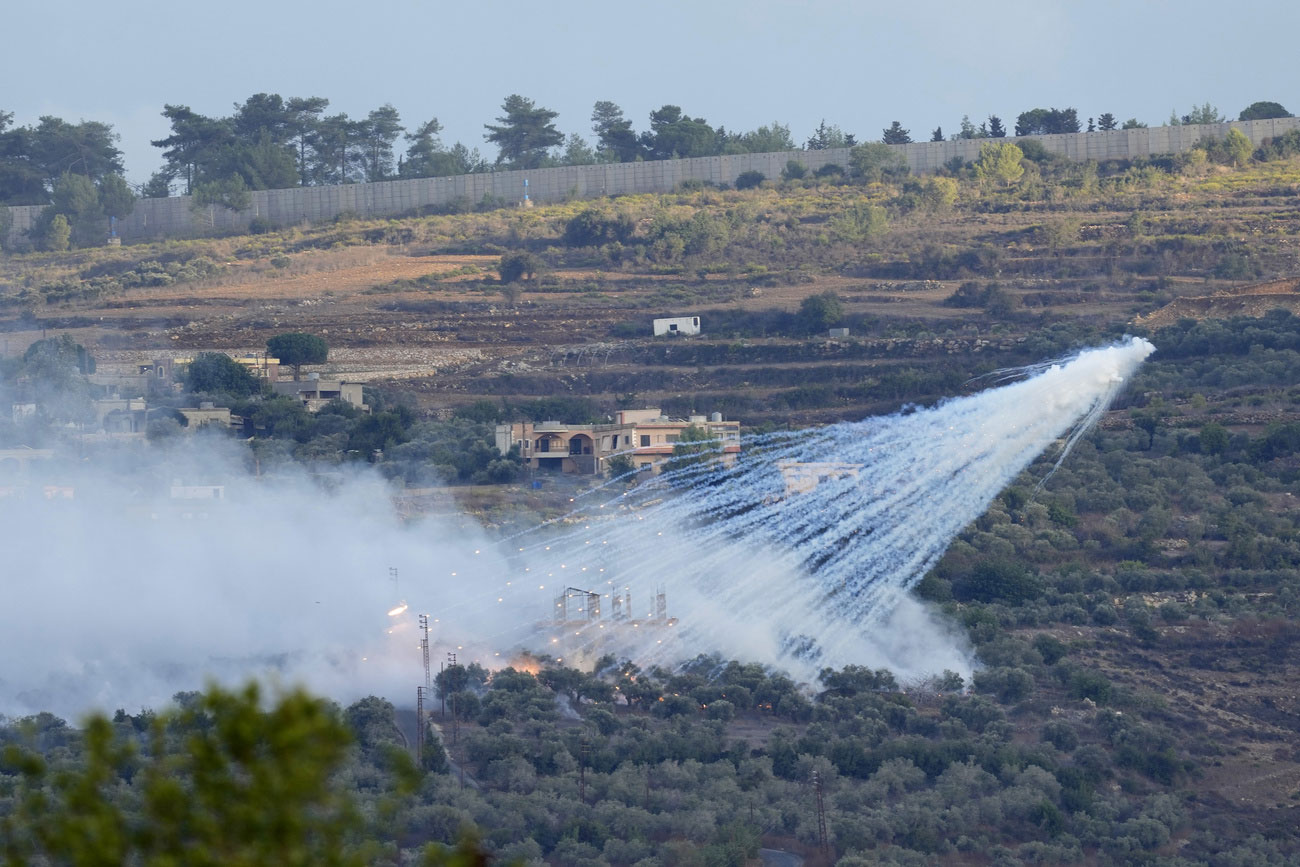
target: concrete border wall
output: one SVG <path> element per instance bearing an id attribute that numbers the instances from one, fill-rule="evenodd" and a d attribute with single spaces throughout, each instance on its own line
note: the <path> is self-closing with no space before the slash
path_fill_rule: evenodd
<path id="1" fill-rule="evenodd" d="M 118 232 L 125 241 L 212 236 L 242 232 L 257 217 L 279 226 L 327 221 L 347 212 L 362 217 L 386 217 L 413 213 L 422 208 L 445 206 L 459 200 L 475 205 L 486 197 L 514 204 L 523 200 L 525 179 L 532 201 L 542 203 L 633 193 L 668 193 L 686 179 L 732 184 L 743 171 L 759 171 L 769 179 L 777 179 L 789 160 L 798 160 L 812 172 L 830 163 L 848 167 L 849 149 L 830 149 L 539 169 L 530 171 L 505 171 L 446 177 L 252 192 L 252 205 L 240 213 L 214 206 L 195 214 L 187 197 L 139 200 L 132 215 L 118 223 Z M 1048 151 L 1078 160 L 1126 159 L 1187 151 L 1203 138 L 1222 138 L 1232 128 L 1240 129 L 1254 144 L 1300 127 L 1300 117 L 1205 125 L 1149 128 L 1026 137 L 1040 142 Z M 986 139 L 970 139 L 891 145 L 903 153 L 914 174 L 934 172 L 954 157 L 973 162 Z M 42 206 L 18 206 L 9 208 L 13 218 L 8 241 L 15 247 L 26 243 L 25 234 L 37 219 Z M 1024 140 L 1010 137 L 1000 141 Z"/>

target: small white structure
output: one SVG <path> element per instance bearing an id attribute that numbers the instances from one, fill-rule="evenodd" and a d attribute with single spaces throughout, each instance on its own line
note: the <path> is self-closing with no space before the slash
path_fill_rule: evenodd
<path id="1" fill-rule="evenodd" d="M 700 333 L 700 318 L 696 317 L 678 317 L 653 319 L 653 332 L 654 336 L 696 335 Z"/>
<path id="2" fill-rule="evenodd" d="M 828 336 L 832 338 L 842 338 L 850 336 L 850 329 L 846 327 L 838 327 L 828 329 Z"/>
<path id="3" fill-rule="evenodd" d="M 173 480 L 170 490 L 170 500 L 224 500 L 224 485 L 184 485 L 181 479 Z"/>

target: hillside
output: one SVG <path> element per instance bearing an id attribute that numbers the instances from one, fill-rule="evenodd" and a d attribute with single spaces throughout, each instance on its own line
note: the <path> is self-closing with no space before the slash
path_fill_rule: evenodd
<path id="1" fill-rule="evenodd" d="M 1117 334 L 1164 303 L 1176 311 L 1258 273 L 1283 274 L 1298 268 L 1294 237 L 1282 229 L 1295 217 L 1295 179 L 1282 162 L 1242 171 L 1133 179 L 1131 169 L 1099 182 L 1078 165 L 1048 162 L 1037 171 L 1056 177 L 1049 201 L 1021 202 L 969 189 L 953 204 L 924 205 L 926 182 L 907 189 L 817 184 L 741 193 L 705 191 L 619 198 L 591 212 L 623 215 L 633 228 L 628 240 L 577 246 L 564 238 L 568 223 L 589 204 L 383 222 L 352 222 L 263 236 L 9 258 L 4 267 L 4 329 L 13 351 L 47 330 L 64 330 L 113 359 L 173 349 L 257 350 L 271 334 L 291 326 L 325 334 L 343 371 L 373 376 L 439 370 L 439 378 L 413 383 L 429 408 L 493 399 L 578 393 L 608 407 L 627 394 L 680 411 L 706 404 L 747 421 L 852 417 L 912 399 L 934 399 L 987 368 L 1037 360 L 1091 339 Z M 805 297 L 835 292 L 852 340 L 828 343 L 792 317 Z M 523 247 L 535 251 L 546 265 L 538 278 L 504 294 L 493 270 L 499 250 Z M 705 333 L 688 345 L 668 347 L 647 337 L 651 317 L 703 313 Z M 1089 194 L 1070 191 L 1075 179 L 1095 186 Z M 1252 304 L 1253 314 L 1270 306 L 1271 296 Z"/>
<path id="2" fill-rule="evenodd" d="M 9 257 L 0 262 L 0 341 L 11 360 L 40 337 L 68 333 L 106 366 L 204 350 L 263 351 L 267 338 L 289 330 L 321 334 L 332 350 L 324 370 L 366 380 L 389 404 L 407 401 L 429 438 L 442 419 L 472 425 L 562 409 L 597 419 L 620 408 L 659 406 L 672 415 L 718 411 L 754 430 L 861 419 L 984 387 L 983 375 L 1139 332 L 1158 348 L 1100 426 L 1049 476 L 1050 454 L 1020 477 L 955 543 L 915 592 L 962 629 L 984 665 L 968 693 L 831 679 L 810 689 L 816 699 L 762 700 L 756 691 L 798 692 L 758 677 L 731 719 L 709 719 L 704 706 L 752 675 L 707 659 L 688 671 L 645 673 L 647 696 L 667 709 L 576 699 L 585 676 L 627 688 L 627 672 L 543 674 L 543 679 L 479 684 L 455 758 L 483 787 L 458 794 L 442 779 L 422 807 L 449 827 L 464 817 L 496 829 L 500 847 L 527 836 L 552 863 L 629 863 L 666 854 L 682 832 L 703 847 L 717 825 L 759 812 L 763 834 L 814 855 L 817 829 L 805 808 L 811 768 L 835 775 L 829 810 L 838 855 L 913 863 L 1033 863 L 1284 863 L 1293 851 L 1300 790 L 1300 710 L 1294 688 L 1300 673 L 1300 321 L 1295 317 L 1300 255 L 1300 158 L 1229 167 L 1201 162 L 1101 166 L 1029 159 L 1022 182 L 991 188 L 967 169 L 951 178 L 796 182 L 746 191 L 689 188 L 670 194 L 385 221 L 352 220 L 253 236 Z M 447 487 L 495 530 L 557 491 Z M 700 315 L 700 337 L 652 338 L 652 317 Z M 590 782 L 608 808 L 576 806 L 572 773 L 591 744 Z M 529 254 L 534 277 L 504 284 L 496 271 L 502 255 Z M 326 440 L 305 428 L 281 437 L 303 454 Z M 554 701 L 569 692 L 583 721 L 560 722 Z M 703 805 L 691 795 L 707 783 L 728 808 Z M 619 848 L 621 822 L 637 830 L 637 847 Z M 390 453 L 379 468 L 411 481 Z M 651 768 L 665 791 L 650 795 Z"/>
<path id="3" fill-rule="evenodd" d="M 1222 290 L 1211 295 L 1181 297 L 1150 313 L 1136 318 L 1135 323 L 1149 329 L 1156 329 L 1173 325 L 1181 319 L 1223 319 L 1239 316 L 1257 318 L 1274 309 L 1283 309 L 1300 314 L 1300 279 L 1289 279 Z"/>

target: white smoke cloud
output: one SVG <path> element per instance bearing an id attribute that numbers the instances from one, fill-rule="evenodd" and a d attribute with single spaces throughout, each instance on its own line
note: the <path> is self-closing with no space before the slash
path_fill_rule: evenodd
<path id="1" fill-rule="evenodd" d="M 755 440 L 734 470 L 679 472 L 699 483 L 681 490 L 663 483 L 606 487 L 585 498 L 569 519 L 505 541 L 492 541 L 468 518 L 401 522 L 377 474 L 350 472 L 328 490 L 302 475 L 249 478 L 237 445 L 199 436 L 171 449 L 126 448 L 56 468 L 34 465 L 27 489 L 0 498 L 0 713 L 17 715 L 45 709 L 72 716 L 88 709 L 159 707 L 177 690 L 200 688 L 208 677 L 233 682 L 255 675 L 309 687 L 345 702 L 373 692 L 408 705 L 422 676 L 415 615 L 431 616 L 433 669 L 452 650 L 461 662 L 502 663 L 521 647 L 573 661 L 611 651 L 646 664 L 672 665 L 701 653 L 768 663 L 810 681 L 820 667 L 851 663 L 889 668 L 908 681 L 950 669 L 968 676 L 972 660 L 959 632 L 906 592 L 1010 480 L 1055 441 L 1097 414 L 1151 348 L 1139 341 L 1089 353 L 1018 383 L 914 413 Z M 552 624 L 555 597 L 568 586 L 601 593 L 602 618 L 588 623 Z M 832 462 L 856 468 L 797 494 L 787 490 L 780 462 Z M 170 488 L 177 478 L 186 486 L 223 485 L 221 500 L 174 499 Z M 43 480 L 75 488 L 74 499 L 45 498 Z M 613 595 L 633 594 L 628 618 L 613 620 Z M 659 619 L 654 595 L 665 594 L 670 622 Z M 398 618 L 386 613 L 404 599 L 410 607 Z"/>
<path id="2" fill-rule="evenodd" d="M 203 437 L 173 451 L 126 455 L 70 468 L 32 467 L 33 482 L 1 499 L 3 598 L 0 605 L 0 712 L 12 714 L 48 709 L 68 713 L 87 708 L 162 706 L 176 690 L 201 688 L 207 676 L 235 680 L 272 671 L 287 684 L 302 683 L 343 699 L 417 683 L 416 636 L 388 634 L 399 590 L 389 579 L 388 567 L 398 567 L 403 590 L 457 560 L 476 532 L 469 526 L 408 528 L 399 524 L 381 480 L 365 473 L 352 474 L 333 494 L 301 476 L 255 480 L 220 442 Z M 173 479 L 188 487 L 223 485 L 221 500 L 172 498 Z M 56 495 L 72 488 L 74 499 L 46 499 L 45 482 L 57 483 Z"/>

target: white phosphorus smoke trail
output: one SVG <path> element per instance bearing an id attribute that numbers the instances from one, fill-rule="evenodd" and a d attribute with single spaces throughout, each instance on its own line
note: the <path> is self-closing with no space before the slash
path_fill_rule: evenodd
<path id="1" fill-rule="evenodd" d="M 400 700 L 418 678 L 414 611 L 432 615 L 435 658 L 450 649 L 462 660 L 498 664 L 522 647 L 565 659 L 610 652 L 647 664 L 669 665 L 705 653 L 776 665 L 805 680 L 825 665 L 889 666 L 905 680 L 972 665 L 958 635 L 906 593 L 1014 477 L 1062 438 L 1069 445 L 1094 422 L 1153 346 L 1134 339 L 1037 369 L 1024 380 L 914 412 L 753 438 L 734 467 L 706 461 L 678 467 L 628 489 L 618 481 L 589 492 L 565 518 L 495 545 L 466 519 L 432 518 L 405 526 L 392 515 L 387 492 L 373 473 L 344 479 L 330 495 L 308 479 L 248 480 L 234 445 L 199 437 L 171 450 L 155 448 L 69 464 L 57 472 L 76 486 L 75 500 L 0 496 L 0 713 L 161 705 L 175 690 L 196 688 L 210 675 L 232 681 L 255 675 L 302 683 L 343 700 L 374 692 Z M 195 510 L 150 489 L 149 477 L 222 479 L 224 499 Z M 600 594 L 601 617 L 588 608 L 572 619 L 547 617 L 568 586 Z M 387 618 L 396 603 L 386 571 L 398 566 L 410 611 Z M 656 606 L 662 590 L 670 610 Z"/>
<path id="2" fill-rule="evenodd" d="M 750 444 L 742 462 L 728 469 L 711 462 L 676 469 L 580 514 L 613 510 L 615 515 L 527 546 L 519 560 L 531 575 L 612 595 L 628 585 L 639 589 L 643 601 L 659 587 L 674 601 L 675 627 L 640 631 L 591 623 L 553 641 L 571 655 L 581 649 L 620 650 L 640 659 L 668 661 L 706 652 L 757 659 L 804 671 L 881 656 L 870 649 L 876 633 L 964 527 L 978 517 L 1013 478 L 1063 437 L 1062 455 L 1098 418 L 1134 369 L 1154 350 L 1149 342 L 1134 338 L 1113 346 L 1085 351 L 1067 361 L 1042 367 L 1025 380 L 912 412 L 773 437 Z"/>

